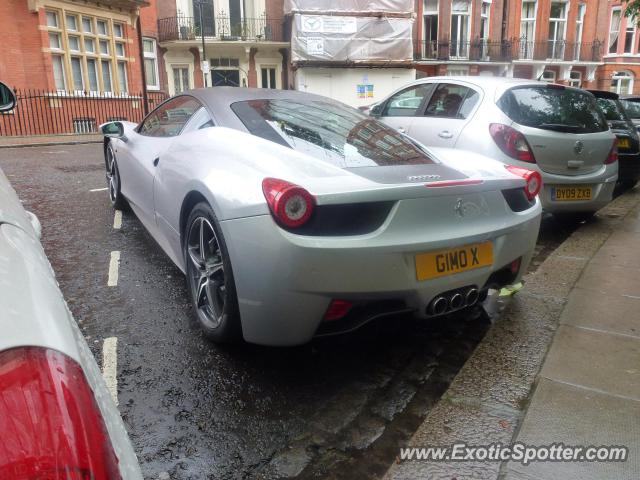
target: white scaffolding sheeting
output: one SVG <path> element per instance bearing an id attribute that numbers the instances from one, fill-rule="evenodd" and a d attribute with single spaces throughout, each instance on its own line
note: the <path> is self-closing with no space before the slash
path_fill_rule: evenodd
<path id="1" fill-rule="evenodd" d="M 292 23 L 292 37 L 291 44 L 293 61 L 342 62 L 362 62 L 373 61 L 407 62 L 412 60 L 412 31 L 413 19 L 408 18 L 307 15 L 295 14 Z"/>
<path id="2" fill-rule="evenodd" d="M 299 12 L 309 12 L 322 13 L 335 12 L 354 13 L 358 12 L 362 13 L 367 12 L 384 12 L 396 14 L 409 13 L 414 13 L 414 0 L 284 0 L 284 13 L 289 14 Z"/>

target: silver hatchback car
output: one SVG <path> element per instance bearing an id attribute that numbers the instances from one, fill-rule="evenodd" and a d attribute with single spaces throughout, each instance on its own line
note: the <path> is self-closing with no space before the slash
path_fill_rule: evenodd
<path id="1" fill-rule="evenodd" d="M 618 172 L 616 137 L 609 129 L 591 94 L 579 89 L 530 80 L 496 77 L 431 77 L 418 80 L 397 90 L 384 100 L 372 106 L 368 113 L 428 146 L 457 148 L 480 153 L 505 163 L 539 171 L 544 182 L 540 197 L 544 209 L 551 212 L 569 212 L 592 213 L 607 204 L 612 198 Z"/>

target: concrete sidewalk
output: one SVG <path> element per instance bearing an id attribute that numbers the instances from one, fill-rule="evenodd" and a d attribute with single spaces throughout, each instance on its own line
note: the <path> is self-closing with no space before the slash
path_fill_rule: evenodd
<path id="1" fill-rule="evenodd" d="M 76 144 L 95 143 L 102 142 L 103 136 L 96 134 L 74 135 L 68 135 L 47 135 L 25 136 L 0 136 L 0 148 L 11 148 L 37 146 L 74 145 Z"/>
<path id="2" fill-rule="evenodd" d="M 516 295 L 458 375 L 439 403 L 430 412 L 407 446 L 420 447 L 446 446 L 457 442 L 477 446 L 497 443 L 508 445 L 517 442 L 539 446 L 557 443 L 574 446 L 628 446 L 630 455 L 626 462 L 601 463 L 569 462 L 538 462 L 530 464 L 470 461 L 399 461 L 387 471 L 386 479 L 465 479 L 552 480 L 559 479 L 639 479 L 640 472 L 640 187 L 621 196 L 600 212 L 595 220 L 582 226 L 528 278 L 523 291 Z"/>

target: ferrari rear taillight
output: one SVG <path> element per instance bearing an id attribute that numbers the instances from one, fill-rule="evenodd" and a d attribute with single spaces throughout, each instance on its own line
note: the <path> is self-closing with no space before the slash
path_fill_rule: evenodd
<path id="1" fill-rule="evenodd" d="M 526 196 L 529 201 L 532 201 L 540 191 L 542 186 L 542 179 L 539 172 L 511 165 L 505 165 L 506 168 L 512 173 L 523 178 L 526 183 L 524 190 Z"/>
<path id="2" fill-rule="evenodd" d="M 276 221 L 283 226 L 289 228 L 295 228 L 300 227 L 309 221 L 313 213 L 315 206 L 315 199 L 308 191 L 299 186 L 280 179 L 270 178 L 265 178 L 262 183 L 262 188 L 270 210 Z"/>
<path id="3" fill-rule="evenodd" d="M 613 145 L 604 163 L 606 164 L 610 164 L 614 163 L 619 160 L 618 159 L 618 140 L 617 138 L 613 140 Z"/>
<path id="4" fill-rule="evenodd" d="M 58 351 L 36 347 L 23 347 L 0 352 L 0 431 L 3 437 L 0 441 L 0 479 L 82 480 L 86 479 L 105 480 L 121 479 L 117 460 L 100 411 L 81 367 L 72 359 Z"/>
<path id="5" fill-rule="evenodd" d="M 526 139 L 522 133 L 507 125 L 492 123 L 489 128 L 491 136 L 497 145 L 505 154 L 514 159 L 525 162 L 535 163 L 536 161 L 532 151 Z"/>

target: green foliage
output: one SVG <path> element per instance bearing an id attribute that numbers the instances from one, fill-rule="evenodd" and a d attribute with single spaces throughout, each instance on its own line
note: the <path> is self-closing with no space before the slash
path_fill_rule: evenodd
<path id="1" fill-rule="evenodd" d="M 626 5 L 624 13 L 626 17 L 631 17 L 635 19 L 637 25 L 640 25 L 640 0 L 625 0 Z"/>

